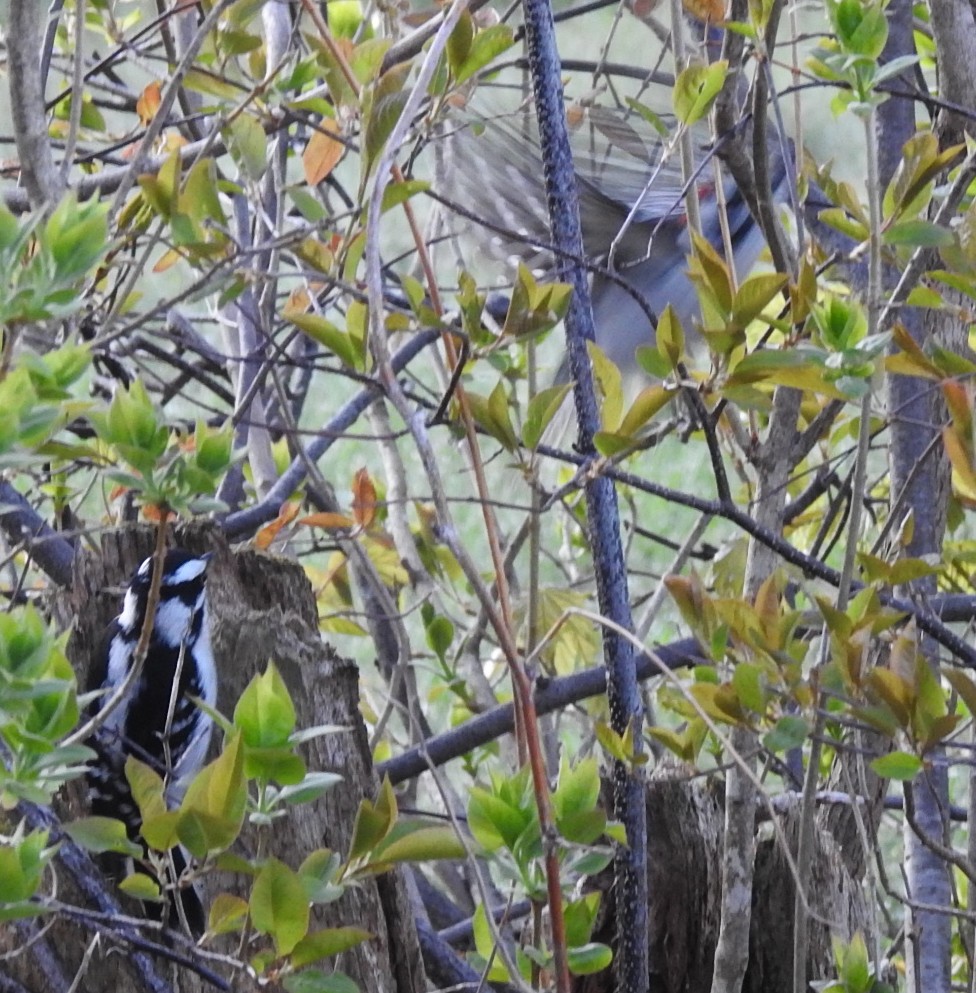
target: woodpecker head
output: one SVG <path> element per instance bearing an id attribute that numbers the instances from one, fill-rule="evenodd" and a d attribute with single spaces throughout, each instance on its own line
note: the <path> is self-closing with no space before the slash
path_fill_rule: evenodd
<path id="1" fill-rule="evenodd" d="M 206 605 L 205 581 L 210 555 L 194 556 L 184 550 L 169 550 L 165 557 L 159 597 L 154 624 L 155 639 L 168 647 L 178 647 L 184 640 L 191 646 L 199 636 L 204 620 Z M 145 616 L 153 574 L 154 560 L 149 556 L 140 566 L 131 579 L 125 595 L 122 611 L 118 618 L 119 629 L 126 638 L 138 638 Z"/>

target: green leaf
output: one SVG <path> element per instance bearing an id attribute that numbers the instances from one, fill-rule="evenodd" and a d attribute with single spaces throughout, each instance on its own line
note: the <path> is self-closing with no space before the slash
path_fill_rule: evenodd
<path id="1" fill-rule="evenodd" d="M 539 283 L 526 264 L 519 262 L 517 276 L 502 330 L 503 337 L 523 337 L 541 334 L 555 326 L 565 314 L 571 294 L 571 286 L 563 283 Z"/>
<path id="2" fill-rule="evenodd" d="M 161 890 L 158 882 L 147 874 L 140 872 L 135 872 L 119 882 L 119 889 L 134 898 L 144 901 L 157 902 L 161 901 Z"/>
<path id="3" fill-rule="evenodd" d="M 601 894 L 597 891 L 593 891 L 576 900 L 567 901 L 564 907 L 565 929 L 567 945 L 571 947 L 582 946 L 590 939 L 601 901 Z"/>
<path id="4" fill-rule="evenodd" d="M 430 189 L 430 181 L 412 179 L 399 182 L 391 182 L 384 188 L 381 204 L 381 212 L 384 213 L 400 205 L 415 196 Z"/>
<path id="5" fill-rule="evenodd" d="M 230 82 L 211 72 L 190 68 L 183 77 L 183 85 L 189 89 L 208 96 L 212 96 L 235 103 L 240 99 L 241 93 L 239 85 Z"/>
<path id="6" fill-rule="evenodd" d="M 775 753 L 784 752 L 794 748 L 802 747 L 810 730 L 808 723 L 804 718 L 793 715 L 786 715 L 778 720 L 775 726 L 764 736 L 763 743 L 766 748 Z"/>
<path id="7" fill-rule="evenodd" d="M 597 740 L 606 753 L 612 758 L 621 762 L 629 762 L 632 752 L 632 738 L 629 727 L 626 735 L 621 735 L 603 722 L 598 722 L 595 729 L 595 733 Z"/>
<path id="8" fill-rule="evenodd" d="M 224 135 L 230 155 L 245 176 L 252 181 L 259 181 L 267 168 L 268 141 L 263 128 L 255 117 L 246 112 L 238 115 L 225 126 Z"/>
<path id="9" fill-rule="evenodd" d="M 252 921 L 257 930 L 272 937 L 279 955 L 288 955 L 307 934 L 309 921 L 309 902 L 299 876 L 285 864 L 276 859 L 270 859 L 259 872 L 253 886 L 249 903 Z"/>
<path id="10" fill-rule="evenodd" d="M 613 861 L 613 852 L 610 847 L 599 849 L 590 849 L 579 854 L 570 856 L 565 863 L 567 870 L 583 877 L 598 875 Z M 604 833 L 610 836 L 609 825 L 604 827 Z M 626 844 L 626 837 L 622 842 Z"/>
<path id="11" fill-rule="evenodd" d="M 657 384 L 644 387 L 624 415 L 618 429 L 618 434 L 625 437 L 632 437 L 651 420 L 678 395 L 676 389 Z"/>
<path id="12" fill-rule="evenodd" d="M 143 821 L 140 832 L 147 845 L 158 852 L 167 851 L 175 845 L 180 838 L 181 815 L 178 810 L 164 812 L 148 818 Z"/>
<path id="13" fill-rule="evenodd" d="M 198 773 L 190 785 L 180 807 L 179 838 L 194 855 L 202 858 L 209 852 L 229 846 L 239 834 L 247 801 L 243 771 L 244 747 L 240 735 L 234 735 L 226 745 L 222 754 Z"/>
<path id="14" fill-rule="evenodd" d="M 342 973 L 336 972 L 330 974 L 317 970 L 307 970 L 301 973 L 292 974 L 283 978 L 282 984 L 287 993 L 360 993 L 359 987 L 351 978 Z"/>
<path id="15" fill-rule="evenodd" d="M 49 912 L 49 908 L 35 902 L 10 902 L 0 901 L 0 921 L 21 920 L 42 915 Z"/>
<path id="16" fill-rule="evenodd" d="M 344 891 L 344 887 L 337 883 L 342 867 L 339 855 L 328 849 L 318 849 L 307 856 L 300 867 L 299 874 L 309 900 L 314 903 L 329 903 L 339 898 Z"/>
<path id="17" fill-rule="evenodd" d="M 68 823 L 64 827 L 65 833 L 77 844 L 92 853 L 116 852 L 138 858 L 143 854 L 140 846 L 129 840 L 125 825 L 120 820 L 101 816 L 91 816 Z"/>
<path id="18" fill-rule="evenodd" d="M 327 6 L 329 30 L 337 37 L 352 39 L 356 36 L 363 22 L 363 9 L 360 0 L 328 0 Z"/>
<path id="19" fill-rule="evenodd" d="M 763 671 L 761 667 L 753 663 L 741 662 L 735 666 L 732 678 L 732 684 L 740 703 L 744 706 L 760 714 L 764 712 L 766 703 L 766 697 L 763 685 Z"/>
<path id="20" fill-rule="evenodd" d="M 452 827 L 446 826 L 425 826 L 421 824 L 387 843 L 382 843 L 376 849 L 370 861 L 381 863 L 424 862 L 442 859 L 462 859 L 466 857 L 466 850 Z M 407 824 L 402 823 L 397 825 L 398 830 L 404 828 Z"/>
<path id="21" fill-rule="evenodd" d="M 864 56 L 875 61 L 882 54 L 888 35 L 888 28 L 883 5 L 873 0 L 832 0 L 827 5 L 831 23 L 840 44 L 845 53 Z"/>
<path id="22" fill-rule="evenodd" d="M 624 394 L 620 369 L 616 365 L 596 343 L 587 341 L 587 352 L 592 366 L 595 383 L 602 399 L 600 413 L 602 429 L 607 432 L 615 432 L 621 424 Z"/>
<path id="23" fill-rule="evenodd" d="M 970 676 L 958 669 L 947 668 L 943 673 L 944 676 L 962 700 L 972 716 L 976 716 L 976 684 Z"/>
<path id="24" fill-rule="evenodd" d="M 842 947 L 842 953 L 838 960 L 838 974 L 843 983 L 845 991 L 852 993 L 867 993 L 872 987 L 871 969 L 865 942 L 861 932 L 856 932 L 846 947 Z"/>
<path id="25" fill-rule="evenodd" d="M 254 677 L 241 695 L 234 712 L 234 723 L 241 731 L 245 744 L 254 748 L 270 748 L 287 744 L 296 723 L 296 713 L 289 693 L 276 667 L 270 661 L 264 673 Z"/>
<path id="26" fill-rule="evenodd" d="M 891 711 L 900 726 L 907 727 L 915 699 L 915 688 L 897 673 L 884 668 L 874 668 L 868 673 L 867 682 L 876 695 L 881 698 Z M 903 642 L 899 649 L 903 652 L 910 647 Z"/>
<path id="27" fill-rule="evenodd" d="M 221 892 L 213 900 L 210 905 L 207 929 L 211 934 L 217 934 L 238 933 L 244 926 L 249 910 L 247 902 L 238 896 Z"/>
<path id="28" fill-rule="evenodd" d="M 685 351 L 685 338 L 684 331 L 679 318 L 671 304 L 669 303 L 659 317 L 657 331 L 657 347 L 660 353 L 668 362 L 671 368 L 675 368 L 684 357 Z"/>
<path id="29" fill-rule="evenodd" d="M 517 843 L 519 837 L 534 818 L 534 809 L 528 806 L 516 807 L 502 798 L 478 787 L 471 790 L 468 806 L 468 827 L 474 837 L 486 851 L 491 852 L 503 846 L 513 849 Z"/>
<path id="30" fill-rule="evenodd" d="M 202 157 L 195 162 L 188 172 L 180 197 L 180 205 L 200 221 L 207 218 L 221 225 L 226 224 L 226 220 L 221 203 L 217 182 L 216 166 L 212 158 Z"/>
<path id="31" fill-rule="evenodd" d="M 522 441 L 529 449 L 535 449 L 541 440 L 547 428 L 559 410 L 571 388 L 571 384 L 563 384 L 544 389 L 530 399 L 523 428 Z"/>
<path id="32" fill-rule="evenodd" d="M 461 83 L 473 76 L 514 44 L 514 32 L 508 24 L 496 24 L 479 31 L 475 36 L 463 61 L 454 69 L 455 81 Z"/>
<path id="33" fill-rule="evenodd" d="M 707 114 L 715 98 L 721 90 L 728 70 L 728 62 L 724 60 L 717 60 L 708 65 L 690 67 L 681 72 L 676 81 L 672 95 L 675 114 L 682 123 L 689 126 L 701 119 Z"/>
<path id="34" fill-rule="evenodd" d="M 894 751 L 874 759 L 870 764 L 872 769 L 879 777 L 904 781 L 912 780 L 921 771 L 923 764 L 922 760 L 916 755 L 901 751 Z"/>
<path id="35" fill-rule="evenodd" d="M 105 417 L 93 415 L 91 419 L 100 438 L 118 449 L 136 469 L 142 472 L 150 472 L 168 444 L 168 432 L 162 424 L 141 380 L 135 380 L 130 388 L 117 391 Z"/>
<path id="36" fill-rule="evenodd" d="M 737 695 L 730 686 L 707 683 L 696 683 L 690 687 L 690 692 L 705 714 L 719 721 L 735 725 L 747 725 L 746 715 L 739 700 Z"/>
<path id="37" fill-rule="evenodd" d="M 21 236 L 21 227 L 16 217 L 9 211 L 5 205 L 0 204 L 0 252 L 15 247 Z"/>
<path id="38" fill-rule="evenodd" d="M 218 479 L 232 462 L 233 426 L 229 420 L 222 429 L 209 428 L 203 421 L 198 421 L 194 436 L 195 442 L 194 463 L 202 472 Z"/>
<path id="39" fill-rule="evenodd" d="M 48 835 L 46 831 L 36 831 L 24 837 L 21 824 L 8 842 L 0 845 L 0 903 L 19 904 L 33 897 L 39 885 L 43 868 L 53 851 L 45 848 Z M 20 910 L 14 910 L 13 917 L 25 916 Z"/>
<path id="40" fill-rule="evenodd" d="M 307 935 L 295 947 L 290 958 L 295 969 L 329 957 L 334 956 L 374 937 L 372 933 L 359 928 L 346 926 L 321 930 Z"/>
<path id="41" fill-rule="evenodd" d="M 395 795 L 388 777 L 384 777 L 379 796 L 375 805 L 365 799 L 361 802 L 354 824 L 348 859 L 351 863 L 372 851 L 391 830 L 397 817 L 397 807 Z"/>
<path id="42" fill-rule="evenodd" d="M 348 367 L 355 370 L 360 370 L 362 366 L 360 354 L 352 337 L 330 321 L 318 314 L 299 314 L 289 313 L 286 318 L 311 338 L 333 353 Z"/>
<path id="43" fill-rule="evenodd" d="M 144 821 L 166 813 L 167 808 L 164 796 L 164 784 L 162 778 L 152 767 L 129 754 L 125 763 L 125 774 L 134 800 Z"/>
<path id="44" fill-rule="evenodd" d="M 806 349 L 793 349 L 786 351 L 760 349 L 744 357 L 735 367 L 727 382 L 728 386 L 757 383 L 766 383 L 772 385 L 785 385 L 814 392 L 836 394 L 836 389 L 825 380 L 823 371 L 824 353 Z"/>
<path id="45" fill-rule="evenodd" d="M 782 290 L 787 283 L 787 279 L 784 275 L 776 273 L 760 273 L 747 278 L 735 293 L 732 308 L 732 315 L 735 321 L 745 326 L 760 316 L 765 309 Z"/>
<path id="46" fill-rule="evenodd" d="M 515 451 L 518 446 L 518 439 L 511 421 L 508 397 L 503 383 L 500 379 L 487 399 L 470 391 L 467 396 L 473 418 L 480 427 L 501 443 L 507 451 Z"/>
<path id="47" fill-rule="evenodd" d="M 427 644 L 436 657 L 443 661 L 453 642 L 454 634 L 454 626 L 448 618 L 441 614 L 436 614 L 428 602 L 423 604 L 422 613 Z"/>
<path id="48" fill-rule="evenodd" d="M 169 219 L 176 205 L 177 192 L 180 178 L 181 160 L 178 151 L 173 151 L 155 174 L 147 174 L 139 177 L 138 181 L 146 200 L 161 217 Z"/>
<path id="49" fill-rule="evenodd" d="M 379 74 L 384 62 L 385 57 L 392 44 L 392 38 L 383 38 L 367 37 L 364 41 L 357 45 L 350 58 L 349 63 L 359 81 L 365 85 L 373 82 Z"/>
<path id="50" fill-rule="evenodd" d="M 568 758 L 562 755 L 558 784 L 552 795 L 553 809 L 557 820 L 595 809 L 599 799 L 600 789 L 599 767 L 596 758 L 590 757 L 578 761 L 575 766 L 570 766 Z"/>
<path id="51" fill-rule="evenodd" d="M 568 948 L 567 953 L 570 971 L 574 975 L 587 975 L 599 972 L 609 967 L 613 958 L 611 949 L 606 945 L 598 943 L 590 943 L 582 946 Z"/>
<path id="52" fill-rule="evenodd" d="M 314 801 L 319 798 L 343 780 L 342 776 L 336 773 L 326 772 L 314 772 L 307 774 L 298 782 L 284 786 L 279 792 L 279 798 L 291 805 L 297 805 Z"/>
<path id="53" fill-rule="evenodd" d="M 689 275 L 698 290 L 704 307 L 707 302 L 709 314 L 716 320 L 722 320 L 730 314 L 733 302 L 733 283 L 729 266 L 708 240 L 692 231 L 693 253 L 689 260 Z M 731 350 L 727 346 L 724 351 Z"/>
<path id="54" fill-rule="evenodd" d="M 295 753 L 290 745 L 261 748 L 245 746 L 244 773 L 247 778 L 276 783 L 284 787 L 296 786 L 304 781 L 307 771 L 306 765 L 302 758 Z"/>
<path id="55" fill-rule="evenodd" d="M 362 168 L 364 177 L 368 174 L 401 116 L 408 97 L 404 87 L 409 66 L 400 64 L 385 72 L 376 82 L 368 104 L 368 113 L 364 113 Z"/>
<path id="56" fill-rule="evenodd" d="M 473 20 L 469 11 L 463 11 L 448 39 L 446 50 L 448 64 L 455 76 L 470 52 L 475 30 Z"/>
<path id="57" fill-rule="evenodd" d="M 952 246 L 955 242 L 955 237 L 951 231 L 933 222 L 919 219 L 897 223 L 884 231 L 883 240 L 885 244 L 894 245 L 902 245 L 910 247 L 931 247 L 938 248 Z"/>
<path id="58" fill-rule="evenodd" d="M 491 927 L 488 921 L 484 905 L 480 901 L 472 918 L 472 930 L 476 949 L 483 962 L 482 970 L 491 962 L 491 966 L 485 977 L 488 982 L 508 983 L 511 979 L 507 969 L 494 952 L 495 942 Z"/>

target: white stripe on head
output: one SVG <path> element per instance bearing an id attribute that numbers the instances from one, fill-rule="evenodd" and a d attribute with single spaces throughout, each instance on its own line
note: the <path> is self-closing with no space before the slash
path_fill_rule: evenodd
<path id="1" fill-rule="evenodd" d="M 193 581 L 201 576 L 206 570 L 208 564 L 207 560 L 200 558 L 191 558 L 182 564 L 175 572 L 168 574 L 164 573 L 163 582 L 164 586 L 174 586 Z"/>

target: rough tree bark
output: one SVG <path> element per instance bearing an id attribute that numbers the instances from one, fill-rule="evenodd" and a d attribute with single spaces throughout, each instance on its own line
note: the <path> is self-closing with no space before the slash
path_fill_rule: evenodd
<path id="1" fill-rule="evenodd" d="M 913 794 L 919 834 L 904 820 L 904 871 L 906 890 L 906 988 L 913 993 L 947 993 L 952 984 L 951 952 L 952 920 L 947 914 L 923 912 L 915 904 L 944 907 L 952 905 L 951 867 L 926 843 L 929 838 L 942 845 L 948 838 L 946 812 L 949 805 L 949 781 L 944 748 L 932 749 L 922 775 L 904 787 Z M 939 438 L 947 416 L 940 392 L 914 376 L 888 376 L 889 453 L 892 513 L 900 514 L 893 531 L 899 532 L 903 521 L 911 520 L 910 536 L 903 555 L 937 561 L 942 553 L 950 488 L 949 465 Z M 953 0 L 941 2 L 931 4 L 934 34 L 940 53 L 940 96 L 957 106 L 974 107 L 971 61 L 959 62 L 960 53 L 971 48 L 976 34 L 972 10 Z M 913 339 L 924 349 L 932 340 L 961 354 L 966 350 L 965 329 L 950 307 L 928 310 L 901 309 L 897 316 Z M 899 155 L 903 145 L 915 132 L 912 103 L 891 99 L 879 108 L 879 148 Z M 885 57 L 893 58 L 913 52 L 913 5 L 907 0 L 894 0 L 888 11 L 890 31 Z M 917 637 L 919 665 L 930 664 L 938 675 L 940 664 L 938 648 L 929 638 Z M 924 598 L 937 592 L 936 578 L 930 575 L 898 591 L 903 597 Z M 943 146 L 962 140 L 957 121 L 942 114 L 935 124 Z M 883 163 L 882 183 L 886 185 L 898 162 Z"/>
<path id="2" fill-rule="evenodd" d="M 717 781 L 691 777 L 691 770 L 673 763 L 657 768 L 647 790 L 648 846 L 648 890 L 652 894 L 648 940 L 651 993 L 709 993 L 720 926 L 724 804 L 723 790 Z M 742 986 L 745 993 L 764 993 L 790 989 L 792 973 L 792 914 L 795 889 L 791 870 L 775 837 L 757 843 L 748 943 L 748 963 Z M 867 923 L 862 890 L 846 868 L 841 851 L 828 831 L 817 831 L 811 863 L 809 898 L 813 912 L 806 971 L 811 980 L 831 974 L 831 936 L 847 940 Z M 614 932 L 616 913 L 615 893 L 607 873 L 596 882 L 605 893 L 594 940 L 608 940 Z M 610 971 L 577 980 L 573 993 L 615 993 Z M 795 845 L 796 823 L 792 813 L 781 820 L 786 837 Z"/>

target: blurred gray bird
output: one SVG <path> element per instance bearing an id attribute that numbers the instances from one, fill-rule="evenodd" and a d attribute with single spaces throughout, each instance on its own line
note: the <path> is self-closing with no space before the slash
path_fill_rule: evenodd
<path id="1" fill-rule="evenodd" d="M 670 303 L 689 332 L 699 315 L 698 298 L 686 272 L 691 244 L 677 147 L 665 159 L 662 139 L 641 121 L 604 107 L 572 107 L 568 113 L 585 253 L 592 270 L 592 297 L 597 343 L 623 371 L 635 368 L 635 349 L 654 343 L 654 330 L 635 294 L 641 296 L 656 317 Z M 487 220 L 492 233 L 481 243 L 495 258 L 524 262 L 540 276 L 552 275 L 553 253 L 537 247 L 550 242 L 542 162 L 534 114 L 525 110 L 481 115 L 470 124 L 452 130 L 443 149 L 440 188 L 446 197 Z M 723 183 L 726 216 L 737 276 L 742 280 L 751 271 L 766 243 L 735 183 L 726 174 Z M 695 181 L 699 192 L 703 235 L 724 255 L 714 166 L 705 148 L 699 148 Z M 770 171 L 774 200 L 786 202 L 791 178 L 779 150 L 770 149 Z"/>

